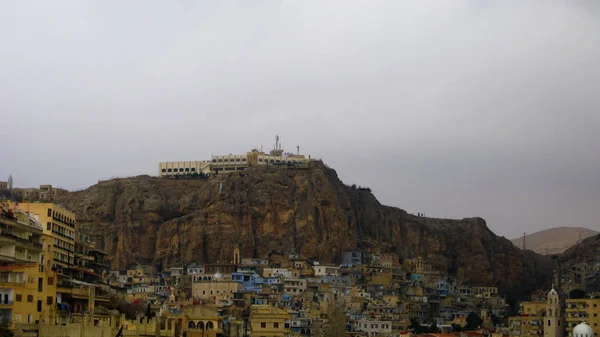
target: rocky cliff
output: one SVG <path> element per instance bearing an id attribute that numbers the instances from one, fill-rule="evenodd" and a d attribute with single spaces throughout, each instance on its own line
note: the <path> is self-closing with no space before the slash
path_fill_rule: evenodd
<path id="1" fill-rule="evenodd" d="M 322 261 L 339 262 L 343 251 L 376 247 L 388 252 L 394 252 L 405 258 L 421 256 L 436 267 L 468 283 L 482 285 L 495 285 L 516 291 L 532 290 L 551 278 L 551 261 L 532 252 L 522 252 L 507 239 L 496 236 L 481 218 L 455 220 L 418 217 L 397 208 L 381 205 L 369 191 L 344 185 L 333 170 L 315 161 L 308 170 L 267 167 L 251 168 L 246 171 L 213 177 L 207 180 L 187 180 L 165 179 L 145 176 L 104 181 L 85 190 L 69 194 L 58 201 L 76 213 L 81 224 L 96 235 L 96 241 L 110 254 L 113 268 L 120 268 L 132 262 L 152 262 L 166 266 L 192 261 L 222 262 L 231 260 L 233 248 L 238 244 L 244 257 L 264 257 L 272 253 L 299 252 L 304 256 Z"/>

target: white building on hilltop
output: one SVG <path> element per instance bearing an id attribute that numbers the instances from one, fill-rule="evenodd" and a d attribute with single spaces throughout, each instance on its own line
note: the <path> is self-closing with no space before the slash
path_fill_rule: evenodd
<path id="1" fill-rule="evenodd" d="M 256 166 L 264 166 L 268 165 L 279 166 L 305 167 L 310 162 L 311 158 L 299 153 L 299 145 L 296 153 L 284 153 L 278 136 L 276 136 L 275 148 L 267 153 L 257 149 L 253 149 L 245 154 L 213 155 L 210 160 L 194 161 L 160 162 L 158 166 L 158 177 L 172 176 L 203 175 L 234 172 L 243 170 L 249 167 Z"/>

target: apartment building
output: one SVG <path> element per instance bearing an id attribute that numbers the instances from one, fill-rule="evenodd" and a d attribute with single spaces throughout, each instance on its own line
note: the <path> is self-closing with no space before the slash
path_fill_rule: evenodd
<path id="1" fill-rule="evenodd" d="M 566 337 L 573 337 L 573 328 L 584 320 L 595 330 L 597 329 L 600 323 L 600 319 L 599 315 L 600 311 L 600 298 L 586 298 L 582 299 L 565 299 L 565 313 Z"/>
<path id="2" fill-rule="evenodd" d="M 28 213 L 37 215 L 42 226 L 44 234 L 48 234 L 53 239 L 53 254 L 52 259 L 55 266 L 70 274 L 75 263 L 75 249 L 76 219 L 75 214 L 53 203 L 14 203 L 15 207 Z"/>
<path id="3" fill-rule="evenodd" d="M 42 227 L 37 219 L 22 211 L 13 211 L 8 208 L 8 205 L 0 206 L 0 264 L 17 263 L 39 263 L 42 251 L 42 236 L 43 232 Z"/>
<path id="4" fill-rule="evenodd" d="M 290 319 L 290 314 L 285 310 L 268 305 L 252 305 L 250 308 L 250 319 L 252 336 L 259 337 L 283 337 L 290 333 L 290 328 L 285 326 L 285 322 Z"/>
<path id="5" fill-rule="evenodd" d="M 293 295 L 298 295 L 303 293 L 306 292 L 307 288 L 307 279 L 291 278 L 287 279 L 283 279 L 283 289 L 284 293 L 287 293 Z"/>
<path id="6" fill-rule="evenodd" d="M 392 321 L 365 320 L 360 320 L 355 323 L 355 330 L 365 332 L 369 337 L 382 334 L 384 335 L 392 333 Z"/>

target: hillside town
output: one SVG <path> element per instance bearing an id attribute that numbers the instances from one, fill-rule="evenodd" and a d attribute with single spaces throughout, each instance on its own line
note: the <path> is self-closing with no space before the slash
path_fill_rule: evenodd
<path id="1" fill-rule="evenodd" d="M 244 257 L 239 246 L 235 248 L 230 261 L 217 263 L 191 263 L 169 266 L 161 270 L 150 264 L 136 264 L 120 270 L 111 270 L 105 254 L 79 224 L 75 214 L 54 203 L 5 201 L 1 204 L 0 225 L 0 321 L 18 336 L 247 336 L 268 337 L 332 335 L 333 327 L 338 325 L 342 336 L 411 336 L 415 335 L 506 336 L 593 337 L 593 332 L 577 332 L 599 324 L 600 294 L 574 296 L 585 287 L 586 280 L 597 275 L 600 265 L 596 262 L 587 262 L 556 273 L 552 289 L 535 293 L 529 301 L 521 302 L 515 312 L 492 284 L 466 285 L 440 270 L 435 270 L 422 256 L 401 260 L 397 255 L 375 251 L 346 251 L 337 264 L 311 260 L 292 252 L 269 257 Z"/>

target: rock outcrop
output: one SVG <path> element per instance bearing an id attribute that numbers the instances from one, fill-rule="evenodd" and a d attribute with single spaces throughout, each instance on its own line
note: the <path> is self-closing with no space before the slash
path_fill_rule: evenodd
<path id="1" fill-rule="evenodd" d="M 535 289 L 550 279 L 552 266 L 550 260 L 532 252 L 522 252 L 507 239 L 496 236 L 481 218 L 455 220 L 418 217 L 400 209 L 381 205 L 369 191 L 344 185 L 334 171 L 320 162 L 315 162 L 306 170 L 269 167 L 251 168 L 244 171 L 213 177 L 207 180 L 164 179 L 146 176 L 104 181 L 85 190 L 69 194 L 58 201 L 78 215 L 79 222 L 95 234 L 96 240 L 110 255 L 113 268 L 121 268 L 132 262 L 155 263 L 164 266 L 181 265 L 182 261 L 222 262 L 231 260 L 233 248 L 239 246 L 244 257 L 264 257 L 273 253 L 298 252 L 308 258 L 339 263 L 343 251 L 376 247 L 385 252 L 396 252 L 403 258 L 422 256 L 431 264 L 470 284 L 499 286 L 517 292 Z"/>

